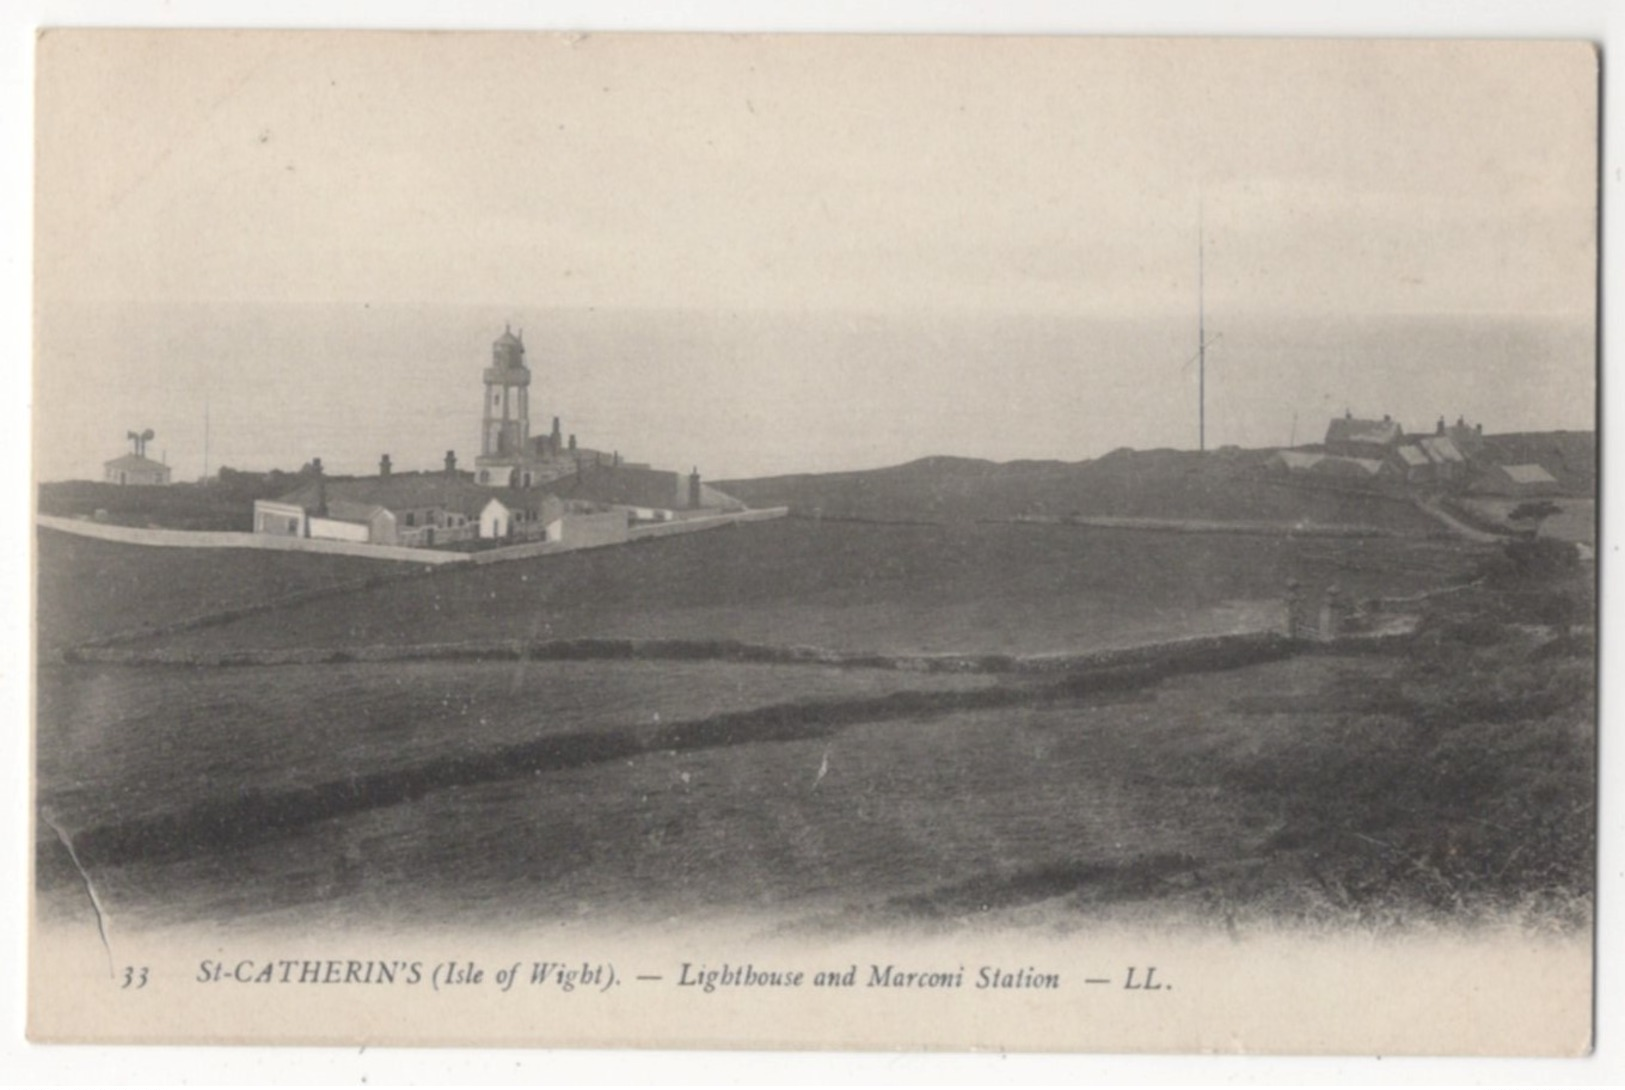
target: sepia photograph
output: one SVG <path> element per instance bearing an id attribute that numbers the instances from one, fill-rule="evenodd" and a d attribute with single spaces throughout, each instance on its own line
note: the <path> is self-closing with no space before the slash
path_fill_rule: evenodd
<path id="1" fill-rule="evenodd" d="M 29 1031 L 34 1041 L 1573 1056 L 1591 1049 L 1598 826 L 1598 51 L 1590 42 L 914 35 L 48 29 L 37 40 L 32 430 L 33 752 Z"/>

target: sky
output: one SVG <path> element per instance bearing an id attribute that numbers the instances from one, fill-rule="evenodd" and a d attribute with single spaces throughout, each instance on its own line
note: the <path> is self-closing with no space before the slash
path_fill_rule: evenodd
<path id="1" fill-rule="evenodd" d="M 1311 442 L 1330 414 L 1392 412 L 1414 430 L 1461 413 L 1495 431 L 1590 426 L 1594 415 L 1596 60 L 1588 46 L 1551 43 L 1091 39 L 55 31 L 39 47 L 36 251 L 36 475 L 95 476 L 133 428 L 157 431 L 152 447 L 187 480 L 209 469 L 295 467 L 316 455 L 337 472 L 368 472 L 383 451 L 404 469 L 477 452 L 481 370 L 506 322 L 523 329 L 536 379 L 534 431 L 558 414 L 584 444 L 716 478 L 887 465 L 930 454 L 1080 460 L 1119 447 L 1196 446 L 1198 305 L 1206 313 L 1209 445 Z"/>

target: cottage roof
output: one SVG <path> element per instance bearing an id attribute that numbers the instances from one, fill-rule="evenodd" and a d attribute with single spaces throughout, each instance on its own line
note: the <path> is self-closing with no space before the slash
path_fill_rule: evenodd
<path id="1" fill-rule="evenodd" d="M 1368 420 L 1349 417 L 1333 418 L 1329 426 L 1325 441 L 1329 445 L 1335 443 L 1355 443 L 1379 446 L 1390 446 L 1396 444 L 1402 436 L 1402 428 L 1396 420 Z"/>
<path id="2" fill-rule="evenodd" d="M 1464 463 L 1465 459 L 1459 448 L 1453 440 L 1447 436 L 1429 436 L 1420 440 L 1420 446 L 1433 461 L 1441 463 Z"/>
<path id="3" fill-rule="evenodd" d="M 1507 465 L 1499 468 L 1514 482 L 1520 484 L 1557 484 L 1556 479 L 1543 467 L 1537 464 Z"/>
<path id="4" fill-rule="evenodd" d="M 156 471 L 169 469 L 166 464 L 133 453 L 129 453 L 104 462 L 104 469 Z"/>
<path id="5" fill-rule="evenodd" d="M 1430 465 L 1432 460 L 1422 447 L 1414 445 L 1402 445 L 1396 449 L 1397 456 L 1409 467 L 1421 467 Z"/>
<path id="6" fill-rule="evenodd" d="M 360 503 L 343 500 L 334 500 L 330 498 L 327 515 L 331 519 L 348 522 L 367 523 L 378 513 L 387 510 L 380 505 Z"/>
<path id="7" fill-rule="evenodd" d="M 1324 459 L 1325 455 L 1291 450 L 1281 450 L 1276 452 L 1276 457 L 1291 471 L 1305 471 L 1311 469 L 1319 462 Z"/>
<path id="8" fill-rule="evenodd" d="M 1316 472 L 1330 474 L 1338 474 L 1350 476 L 1377 476 L 1384 466 L 1382 460 L 1374 459 L 1326 455 L 1313 467 Z"/>

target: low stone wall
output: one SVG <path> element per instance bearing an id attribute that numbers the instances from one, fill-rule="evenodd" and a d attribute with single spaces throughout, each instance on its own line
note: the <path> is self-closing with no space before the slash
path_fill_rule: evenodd
<path id="1" fill-rule="evenodd" d="M 36 525 L 89 538 L 134 545 L 209 549 L 238 548 L 327 554 L 435 565 L 469 563 L 470 555 L 462 553 L 253 533 L 217 531 L 187 531 L 156 528 L 134 528 L 37 514 Z"/>
<path id="2" fill-rule="evenodd" d="M 1356 524 L 1308 524 L 1255 520 L 1220 520 L 1152 518 L 1146 517 L 1082 516 L 1055 520 L 1060 524 L 1105 529 L 1152 531 L 1185 534 L 1235 534 L 1279 537 L 1352 539 L 1405 537 L 1392 529 Z"/>
<path id="3" fill-rule="evenodd" d="M 340 648 L 291 648 L 231 650 L 112 647 L 84 644 L 65 653 L 69 661 L 132 666 L 257 667 L 365 662 L 370 663 L 430 661 L 578 661 L 582 660 L 711 661 L 891 670 L 924 673 L 1014 674 L 1064 677 L 1118 672 L 1143 681 L 1179 673 L 1231 668 L 1284 657 L 1304 648 L 1300 641 L 1291 641 L 1277 633 L 1257 632 L 1187 639 L 1079 654 L 1046 656 L 978 655 L 920 655 L 841 651 L 817 647 L 756 644 L 724 639 L 704 640 L 616 638 L 520 641 L 480 641 L 454 644 L 380 645 Z"/>
<path id="4" fill-rule="evenodd" d="M 474 564 L 481 565 L 526 559 L 572 550 L 566 543 L 551 541 L 535 541 L 521 544 L 500 547 L 468 554 Z"/>
<path id="5" fill-rule="evenodd" d="M 788 507 L 776 507 L 732 512 L 715 515 L 685 517 L 674 521 L 644 524 L 632 527 L 629 532 L 630 539 L 635 540 L 663 537 L 695 532 L 731 524 L 767 521 L 785 517 L 789 512 Z"/>

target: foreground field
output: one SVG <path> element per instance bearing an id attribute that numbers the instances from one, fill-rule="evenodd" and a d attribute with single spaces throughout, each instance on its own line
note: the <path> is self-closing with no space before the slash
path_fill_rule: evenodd
<path id="1" fill-rule="evenodd" d="M 1460 920 L 1514 912 L 1540 926 L 1576 927 L 1588 914 L 1591 742 L 1588 693 L 1569 667 L 1550 659 L 1525 706 L 1447 704 L 1448 724 L 1428 710 L 1441 694 L 1401 658 L 1306 658 L 1166 681 L 1146 690 L 1066 698 L 1036 694 L 990 708 L 936 705 L 865 715 L 807 732 L 774 732 L 771 715 L 750 720 L 704 744 L 607 751 L 545 769 L 520 768 L 215 844 L 123 841 L 80 828 L 80 855 L 117 927 L 188 921 L 224 928 L 394 922 L 498 928 L 550 920 L 638 926 L 728 918 L 765 930 L 1029 925 L 1068 928 L 1105 915 L 1175 911 L 1209 927 L 1298 919 L 1319 926 L 1401 926 L 1428 917 Z M 289 807 L 308 803 L 316 777 L 365 779 L 408 762 L 445 761 L 572 720 L 593 730 L 649 717 L 650 701 L 684 715 L 762 698 L 766 688 L 861 704 L 874 681 L 818 677 L 799 687 L 771 669 L 742 689 L 680 706 L 657 694 L 679 686 L 619 663 L 570 680 L 584 705 L 578 718 L 516 708 L 497 675 L 454 688 L 470 699 L 468 718 L 418 729 L 403 720 L 396 754 L 386 719 L 367 724 L 360 708 L 308 727 L 293 705 L 269 708 L 256 728 L 250 706 L 264 689 L 228 696 L 229 670 L 194 704 L 219 718 L 164 722 L 157 693 L 143 710 L 105 723 L 114 753 L 75 743 L 41 767 L 55 821 L 134 825 L 197 794 L 283 784 Z M 39 840 L 43 902 L 57 912 L 84 913 L 83 889 L 61 846 L 46 829 Z M 300 681 L 317 706 L 357 687 L 353 674 L 330 667 Z M 434 701 L 448 679 L 419 675 L 403 681 L 399 699 L 365 702 L 384 709 Z M 726 675 L 702 671 L 688 679 L 695 695 L 716 691 Z M 298 783 L 287 782 L 277 738 L 285 735 Z M 207 759 L 175 759 L 187 746 L 212 751 Z M 230 753 L 241 730 L 250 756 Z"/>
<path id="2" fill-rule="evenodd" d="M 1331 541 L 1236 535 L 1185 535 L 1038 525 L 880 525 L 787 519 L 663 541 L 435 575 L 314 601 L 168 638 L 166 646 L 220 649 L 447 643 L 472 640 L 619 637 L 726 639 L 896 653 L 1039 653 L 1090 650 L 1177 637 L 1266 628 L 1277 624 L 1288 579 L 1319 587 L 1335 582 L 1355 596 L 1410 593 L 1443 585 L 1467 570 L 1473 555 L 1455 544 L 1382 539 Z"/>
<path id="3" fill-rule="evenodd" d="M 903 690 L 943 692 L 969 691 L 989 684 L 985 677 L 923 676 L 881 671 L 695 663 L 553 662 L 545 663 L 422 663 L 206 670 L 46 667 L 38 687 L 40 802 L 69 833 L 227 804 L 248 795 L 308 792 L 321 785 L 445 764 L 519 743 L 701 721 L 770 704 L 827 699 L 864 700 Z"/>
<path id="4" fill-rule="evenodd" d="M 1594 583 L 1570 547 L 1531 541 L 1490 552 L 1434 543 L 1144 534 L 1053 526 L 881 526 L 789 520 L 646 545 L 378 583 L 162 638 L 187 646 L 352 646 L 575 635 L 681 636 L 915 651 L 1061 652 L 1265 616 L 1288 579 L 1340 584 L 1357 597 L 1440 589 L 1407 645 L 1330 653 L 1282 644 L 1286 659 L 1184 674 L 980 676 L 730 662 L 408 662 L 201 668 L 46 663 L 39 673 L 37 879 L 42 911 L 88 918 L 87 882 L 118 928 L 189 921 L 223 928 L 396 920 L 438 925 L 741 918 L 762 929 L 1006 926 L 1079 927 L 1103 914 L 1176 911 L 1213 926 L 1297 919 L 1325 926 L 1389 927 L 1500 916 L 1571 930 L 1589 918 L 1595 822 Z M 276 573 L 257 585 L 236 554 L 186 556 L 196 573 L 149 565 L 151 550 L 49 551 L 43 534 L 41 606 L 59 632 L 90 635 L 128 625 L 92 605 L 149 602 L 155 619 L 342 574 L 338 569 Z M 164 585 L 198 586 L 171 602 Z"/>

